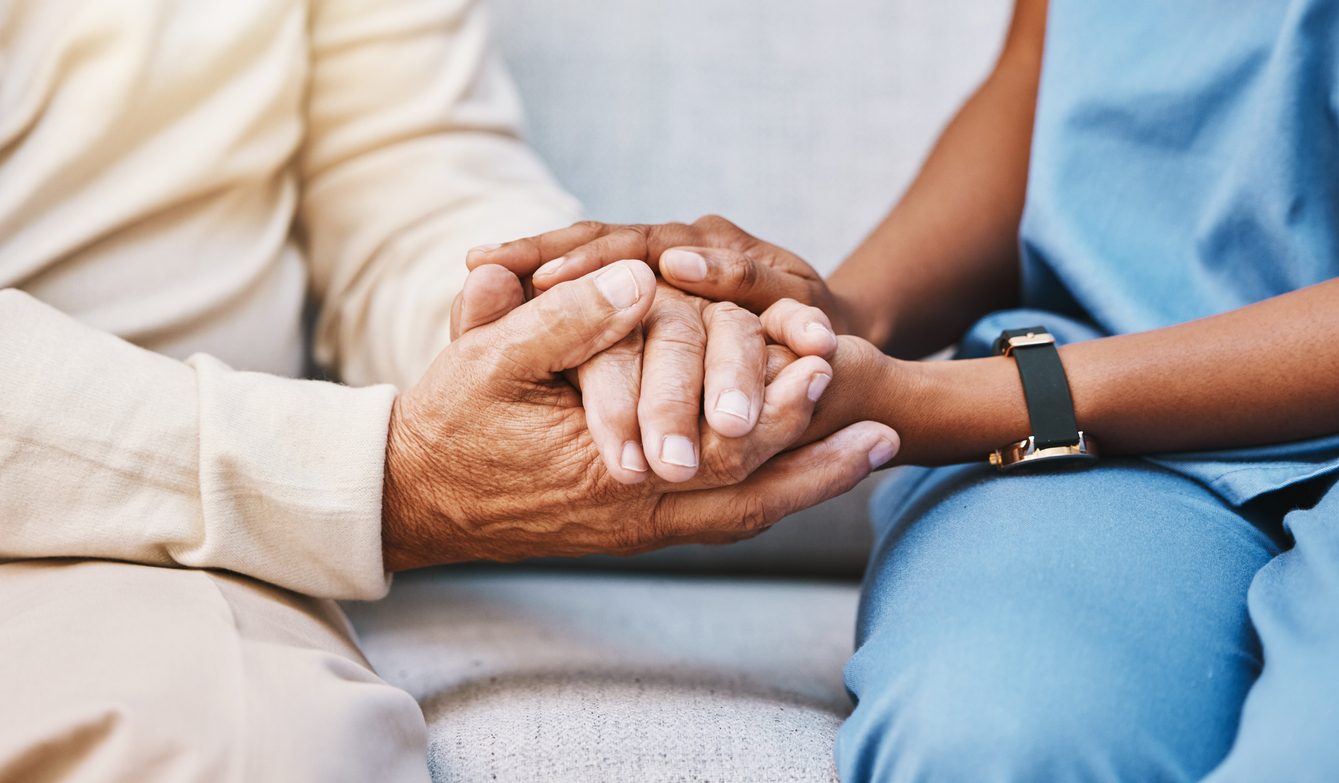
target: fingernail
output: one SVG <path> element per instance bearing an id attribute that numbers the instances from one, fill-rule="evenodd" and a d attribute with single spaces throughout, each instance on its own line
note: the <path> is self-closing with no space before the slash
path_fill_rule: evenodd
<path id="1" fill-rule="evenodd" d="M 750 420 L 751 402 L 748 396 L 736 389 L 729 389 L 721 393 L 718 397 L 715 409 L 718 412 L 730 415 L 746 421 Z"/>
<path id="2" fill-rule="evenodd" d="M 661 259 L 662 265 L 673 277 L 686 282 L 697 282 L 705 280 L 707 273 L 707 266 L 705 258 L 697 253 L 681 250 L 671 250 L 664 253 Z"/>
<path id="3" fill-rule="evenodd" d="M 684 436 L 670 435 L 664 437 L 662 442 L 661 461 L 667 464 L 685 467 L 695 468 L 698 464 L 695 448 L 690 440 Z"/>
<path id="4" fill-rule="evenodd" d="M 502 246 L 499 244 L 488 244 L 475 247 L 467 251 L 466 258 L 467 263 L 474 261 L 477 256 L 497 249 Z"/>
<path id="5" fill-rule="evenodd" d="M 636 441 L 627 441 L 623 446 L 620 459 L 620 465 L 626 470 L 641 473 L 647 472 L 649 468 L 641 447 Z"/>
<path id="6" fill-rule="evenodd" d="M 835 333 L 827 326 L 821 322 L 813 321 L 806 324 L 805 329 L 806 332 L 820 333 L 835 340 Z"/>
<path id="7" fill-rule="evenodd" d="M 884 439 L 880 439 L 876 445 L 869 451 L 868 458 L 871 469 L 878 469 L 887 463 L 895 456 L 896 450 L 895 446 L 890 442 Z"/>
<path id="8" fill-rule="evenodd" d="M 625 266 L 619 265 L 602 272 L 594 282 L 601 293 L 612 306 L 619 310 L 628 308 L 637 302 L 640 298 L 640 291 L 636 280 L 631 271 Z"/>
<path id="9" fill-rule="evenodd" d="M 811 402 L 817 402 L 824 392 L 833 378 L 829 375 L 820 373 L 813 376 L 809 385 L 807 394 L 808 398 Z"/>
<path id="10" fill-rule="evenodd" d="M 568 260 L 564 257 L 560 257 L 551 260 L 542 265 L 534 272 L 534 276 L 545 276 L 554 274 Z"/>

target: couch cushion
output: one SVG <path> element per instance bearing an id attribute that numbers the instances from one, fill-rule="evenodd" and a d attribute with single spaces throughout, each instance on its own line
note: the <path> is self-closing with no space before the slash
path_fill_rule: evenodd
<path id="1" fill-rule="evenodd" d="M 587 574 L 505 569 L 452 568 L 399 577 L 390 597 L 380 603 L 346 605 L 372 662 L 385 679 L 411 692 L 424 707 L 430 730 L 430 765 L 435 781 L 817 781 L 834 779 L 832 745 L 837 727 L 850 709 L 840 672 L 851 649 L 857 587 L 848 583 L 650 576 L 615 572 Z"/>

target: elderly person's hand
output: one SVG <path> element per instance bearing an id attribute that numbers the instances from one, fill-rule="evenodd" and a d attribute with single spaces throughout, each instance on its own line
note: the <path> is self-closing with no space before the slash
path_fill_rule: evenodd
<path id="1" fill-rule="evenodd" d="M 525 304 L 519 278 L 497 265 L 476 269 L 467 280 L 458 315 L 463 335 L 442 352 L 420 382 L 396 400 L 388 438 L 383 514 L 384 557 L 388 570 L 470 560 L 510 561 L 534 556 L 634 552 L 681 542 L 724 542 L 753 535 L 789 513 L 844 492 L 896 453 L 898 436 L 890 427 L 872 422 L 859 422 L 815 443 L 779 456 L 808 427 L 814 406 L 808 394 L 815 376 L 832 374 L 822 357 L 801 357 L 784 367 L 762 391 L 757 424 L 746 437 L 729 438 L 699 426 L 700 468 L 693 480 L 674 484 L 654 476 L 634 486 L 617 482 L 606 470 L 587 425 L 580 393 L 565 380 L 562 373 L 623 342 L 646 318 L 656 297 L 655 275 L 643 263 L 624 260 L 583 278 L 561 284 Z"/>
<path id="2" fill-rule="evenodd" d="M 592 431 L 613 476 L 629 484 L 642 478 L 647 463 L 662 478 L 685 481 L 695 472 L 695 447 L 690 434 L 702 401 L 708 421 L 716 432 L 731 437 L 747 434 L 755 420 L 762 379 L 759 359 L 764 355 L 763 337 L 799 355 L 833 356 L 837 333 L 850 330 L 848 310 L 807 263 L 788 251 L 754 238 L 723 218 L 708 216 L 691 224 L 617 225 L 587 222 L 469 253 L 468 265 L 499 264 L 529 279 L 537 293 L 621 259 L 638 259 L 657 266 L 667 285 L 646 323 L 644 346 L 636 333 L 616 349 L 600 355 L 581 369 L 580 382 Z M 829 379 L 815 381 L 815 400 Z"/>
<path id="3" fill-rule="evenodd" d="M 620 483 L 640 483 L 652 473 L 670 482 L 692 480 L 699 468 L 699 414 L 704 415 L 712 431 L 726 437 L 742 437 L 753 431 L 762 410 L 768 342 L 783 346 L 798 356 L 829 357 L 836 348 L 836 336 L 824 312 L 787 299 L 756 315 L 730 302 L 713 302 L 661 283 L 647 317 L 623 341 L 583 363 L 570 379 L 580 388 L 588 425 L 611 476 Z M 814 373 L 806 393 L 810 402 L 817 401 L 832 378 L 827 372 Z M 460 333 L 459 314 L 453 327 L 453 337 Z"/>
<path id="4" fill-rule="evenodd" d="M 535 236 L 471 251 L 467 261 L 471 268 L 483 264 L 501 264 L 520 276 L 531 275 L 535 289 L 541 291 L 621 259 L 639 259 L 657 268 L 661 276 L 678 288 L 712 301 L 729 301 L 758 314 L 782 301 L 791 300 L 823 310 L 837 334 L 864 333 L 857 311 L 829 288 L 821 276 L 798 255 L 752 236 L 721 216 L 705 216 L 690 224 L 620 225 L 586 221 Z"/>

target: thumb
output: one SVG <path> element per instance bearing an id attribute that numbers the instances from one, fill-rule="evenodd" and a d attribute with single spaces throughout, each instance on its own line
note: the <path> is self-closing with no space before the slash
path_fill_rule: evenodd
<path id="1" fill-rule="evenodd" d="M 561 283 L 538 297 L 516 308 L 491 324 L 477 328 L 463 337 L 507 358 L 507 364 L 529 380 L 542 380 L 551 375 L 574 368 L 623 339 L 638 326 L 648 311 L 655 296 L 656 276 L 644 262 L 629 260 L 619 262 L 572 281 Z"/>
<path id="2" fill-rule="evenodd" d="M 525 298 L 521 283 L 515 274 L 500 265 L 484 265 L 470 272 L 460 294 L 452 306 L 452 338 L 456 339 L 462 334 L 498 319 L 523 303 Z"/>

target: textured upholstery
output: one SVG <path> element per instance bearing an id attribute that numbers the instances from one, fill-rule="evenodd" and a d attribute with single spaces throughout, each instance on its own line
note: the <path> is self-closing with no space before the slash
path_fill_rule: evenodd
<path id="1" fill-rule="evenodd" d="M 430 763 L 437 781 L 820 781 L 832 779 L 831 744 L 848 706 L 840 670 L 850 651 L 857 589 L 853 581 L 665 576 L 664 569 L 751 573 L 857 575 L 869 543 L 862 495 L 852 495 L 784 522 L 756 540 L 721 548 L 687 547 L 623 561 L 578 560 L 579 570 L 443 570 L 399 579 L 389 600 L 349 608 L 377 670 L 421 699 L 432 730 Z M 775 0 L 493 0 L 498 35 L 529 111 L 531 140 L 594 217 L 617 221 L 683 219 L 715 211 L 829 269 L 872 225 L 912 176 L 932 137 L 993 59 L 1007 13 L 1007 0 L 844 0 L 838 3 Z M 661 572 L 655 576 L 607 570 L 609 565 Z"/>
<path id="2" fill-rule="evenodd" d="M 436 781 L 816 781 L 832 779 L 831 741 L 849 705 L 841 683 L 841 667 L 851 648 L 857 588 L 846 582 L 569 573 L 510 569 L 446 569 L 400 578 L 390 598 L 377 604 L 347 606 L 373 664 L 385 679 L 408 690 L 422 702 L 431 732 L 430 765 Z"/>

